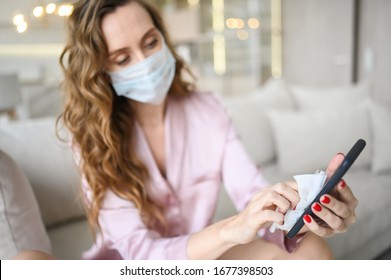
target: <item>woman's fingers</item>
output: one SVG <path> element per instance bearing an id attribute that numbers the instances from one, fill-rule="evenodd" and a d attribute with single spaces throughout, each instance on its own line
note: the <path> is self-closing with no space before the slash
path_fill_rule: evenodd
<path id="1" fill-rule="evenodd" d="M 242 243 L 246 243 L 254 237 L 258 231 L 258 230 L 267 226 L 274 222 L 281 224 L 283 223 L 284 217 L 283 213 L 274 210 L 278 209 L 288 209 L 291 202 L 278 193 L 270 188 L 269 188 L 262 191 L 255 196 L 241 213 L 237 215 L 234 224 L 239 225 L 240 231 L 241 233 L 239 235 Z"/>
<path id="2" fill-rule="evenodd" d="M 264 190 L 257 193 L 253 198 L 251 204 L 256 202 L 258 206 L 257 208 L 261 210 L 267 207 L 274 205 L 278 208 L 279 212 L 285 213 L 289 208 L 293 208 L 299 203 L 300 197 L 297 191 L 297 183 L 293 181 L 286 181 L 288 182 L 279 183 L 272 186 Z"/>
<path id="3" fill-rule="evenodd" d="M 313 213 L 326 223 L 329 227 L 337 232 L 342 232 L 346 231 L 347 227 L 344 221 L 341 217 L 337 215 L 327 208 L 322 206 L 318 203 L 313 203 L 312 208 Z"/>
<path id="4" fill-rule="evenodd" d="M 337 186 L 336 190 L 339 196 L 339 200 L 348 204 L 350 208 L 355 209 L 358 205 L 358 201 L 356 197 L 354 195 L 351 189 L 346 183 L 343 179 L 342 179 Z"/>
<path id="5" fill-rule="evenodd" d="M 270 209 L 274 211 L 277 207 L 279 210 L 279 212 L 284 213 L 290 208 L 291 202 L 279 193 L 271 189 L 266 192 L 265 192 L 253 202 L 251 206 L 256 212 L 260 212 L 265 210 Z"/>
<path id="6" fill-rule="evenodd" d="M 333 197 L 329 195 L 323 195 L 320 200 L 321 204 L 329 209 L 336 215 L 342 218 L 342 219 L 346 219 L 350 217 L 352 214 L 352 212 L 348 205 L 344 203 L 339 201 Z"/>
<path id="7" fill-rule="evenodd" d="M 346 184 L 343 180 L 337 186 L 338 199 L 330 195 L 326 195 L 322 196 L 320 200 L 321 204 L 329 209 L 338 216 L 343 219 L 346 224 L 351 224 L 356 221 L 356 217 L 355 210 L 358 204 L 358 201 L 353 194 L 350 188 Z"/>
<path id="8" fill-rule="evenodd" d="M 336 188 L 336 194 L 338 199 L 333 195 L 328 194 L 324 195 L 320 198 L 320 203 L 315 203 L 311 205 L 312 211 L 325 225 L 320 225 L 313 217 L 306 215 L 303 220 L 310 230 L 319 235 L 324 237 L 333 235 L 335 233 L 341 233 L 347 231 L 348 225 L 353 224 L 356 220 L 355 208 L 358 206 L 358 202 L 351 190 L 344 180 L 341 180 Z"/>
<path id="9" fill-rule="evenodd" d="M 332 228 L 320 226 L 311 216 L 307 214 L 303 218 L 303 220 L 305 224 L 308 228 L 309 230 L 322 237 L 327 237 L 333 235 L 334 231 Z"/>
<path id="10" fill-rule="evenodd" d="M 251 227 L 255 226 L 253 222 L 262 227 L 267 223 L 274 222 L 282 224 L 284 219 L 284 214 L 291 208 L 297 205 L 299 201 L 299 196 L 297 192 L 297 184 L 292 181 L 288 181 L 290 182 L 279 183 L 260 192 L 255 195 L 252 200 L 247 206 L 246 214 L 248 218 L 249 224 L 251 224 Z"/>
<path id="11" fill-rule="evenodd" d="M 326 170 L 327 177 L 330 178 L 338 168 L 342 162 L 344 158 L 344 155 L 341 153 L 339 153 L 333 157 L 329 163 Z"/>
<path id="12" fill-rule="evenodd" d="M 298 187 L 296 182 L 292 181 L 287 181 L 285 182 L 276 184 L 271 187 L 274 191 L 278 193 L 282 196 L 286 198 L 290 203 L 290 207 L 286 209 L 284 213 L 290 208 L 293 208 L 299 203 L 300 199 L 300 197 L 298 193 Z"/>
<path id="13" fill-rule="evenodd" d="M 279 224 L 283 224 L 284 219 L 284 215 L 281 213 L 275 211 L 269 210 L 264 210 L 266 211 L 262 211 L 258 216 L 257 214 L 257 220 L 258 224 L 262 224 L 266 222 L 275 222 Z"/>

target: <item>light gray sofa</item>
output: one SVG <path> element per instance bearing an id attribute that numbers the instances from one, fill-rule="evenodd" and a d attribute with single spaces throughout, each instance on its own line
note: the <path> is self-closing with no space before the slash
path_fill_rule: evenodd
<path id="1" fill-rule="evenodd" d="M 365 84 L 358 87 L 327 89 L 314 89 L 295 87 L 283 81 L 273 81 L 254 92 L 234 97 L 223 97 L 222 101 L 226 107 L 249 154 L 260 167 L 263 174 L 272 183 L 288 180 L 295 174 L 311 172 L 324 168 L 330 158 L 338 152 L 346 152 L 358 137 L 367 140 L 368 144 L 366 151 L 345 178 L 359 200 L 357 211 L 358 220 L 347 233 L 332 237 L 328 241 L 338 259 L 372 259 L 391 246 L 391 160 L 389 145 L 390 141 L 390 109 L 368 104 L 368 89 Z M 11 197 L 15 197 L 31 188 L 34 195 L 27 195 L 24 200 L 14 199 L 13 206 L 14 215 L 7 215 L 9 204 L 5 203 L 0 210 L 1 219 L 0 232 L 15 235 L 7 240 L 9 246 L 0 246 L 0 259 L 7 259 L 19 250 L 32 247 L 49 251 L 61 259 L 79 259 L 82 252 L 92 244 L 92 236 L 89 230 L 79 198 L 79 173 L 74 164 L 69 146 L 57 140 L 54 129 L 55 118 L 50 116 L 45 118 L 27 119 L 12 122 L 0 121 L 0 149 L 10 156 L 6 161 L 14 161 L 26 178 L 22 186 L 15 190 L 0 179 L 1 193 L 5 202 Z M 215 221 L 236 213 L 223 189 L 216 212 Z M 24 219 L 35 223 L 30 232 L 20 232 L 20 225 L 11 219 Z M 27 199 L 40 215 L 28 217 L 23 215 L 27 210 L 22 207 Z M 329 100 L 338 93 L 340 105 Z M 347 100 L 352 104 L 350 110 L 343 109 Z M 26 240 L 30 233 L 40 236 Z M 306 91 L 312 94 L 306 97 Z M 21 214 L 15 214 L 19 208 Z"/>

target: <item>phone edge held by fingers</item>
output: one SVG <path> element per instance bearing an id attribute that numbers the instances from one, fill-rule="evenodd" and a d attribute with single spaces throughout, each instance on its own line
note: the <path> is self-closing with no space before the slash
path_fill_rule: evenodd
<path id="1" fill-rule="evenodd" d="M 308 214 L 310 215 L 313 214 L 311 206 L 316 202 L 319 202 L 321 196 L 325 194 L 329 194 L 343 177 L 366 146 L 366 142 L 362 139 L 359 139 L 353 146 L 346 155 L 343 161 L 339 166 L 334 173 L 325 184 L 323 188 L 311 203 L 307 207 L 303 213 L 298 219 L 291 229 L 289 231 L 286 236 L 290 239 L 294 238 L 296 235 L 304 225 L 303 217 Z"/>

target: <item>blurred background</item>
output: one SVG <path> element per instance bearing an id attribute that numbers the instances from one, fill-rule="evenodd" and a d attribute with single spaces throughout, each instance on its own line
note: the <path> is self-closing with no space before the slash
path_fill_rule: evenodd
<path id="1" fill-rule="evenodd" d="M 223 95 L 239 95 L 255 89 L 267 81 L 270 77 L 283 78 L 293 83 L 314 86 L 337 86 L 348 85 L 366 79 L 373 79 L 375 98 L 390 103 L 389 78 L 391 71 L 391 35 L 391 1 L 382 0 L 193 0 L 155 0 L 154 2 L 163 13 L 177 48 L 179 52 L 191 66 L 198 79 L 199 88 L 216 91 Z M 72 1 L 28 0 L 0 1 L 0 74 L 16 73 L 20 82 L 23 101 L 32 103 L 37 96 L 56 92 L 63 77 L 57 61 L 65 39 L 65 20 L 72 11 Z M 23 113 L 33 117 L 41 107 L 48 111 L 46 103 Z M 53 103 L 52 112 L 40 112 L 40 114 L 50 114 L 59 110 L 58 103 Z M 46 102 L 53 102 L 57 95 L 50 95 Z"/>

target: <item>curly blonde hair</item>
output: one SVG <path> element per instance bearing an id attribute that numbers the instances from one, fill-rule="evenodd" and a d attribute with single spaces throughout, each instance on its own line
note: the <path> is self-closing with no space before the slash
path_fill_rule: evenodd
<path id="1" fill-rule="evenodd" d="M 138 159 L 134 150 L 134 138 L 132 134 L 134 125 L 134 114 L 126 98 L 117 96 L 114 92 L 108 76 L 104 71 L 107 64 L 108 51 L 101 28 L 101 23 L 104 16 L 112 12 L 119 7 L 134 2 L 142 6 L 151 17 L 155 26 L 163 35 L 168 46 L 176 60 L 176 71 L 174 80 L 168 94 L 177 97 L 186 96 L 194 90 L 194 84 L 183 79 L 181 73 L 186 72 L 194 78 L 189 69 L 176 52 L 168 35 L 161 16 L 157 10 L 149 3 L 139 0 L 80 0 L 74 6 L 74 10 L 68 21 L 68 36 L 66 44 L 60 58 L 60 63 L 64 73 L 65 105 L 64 111 L 57 120 L 57 125 L 61 120 L 72 136 L 72 144 L 79 150 L 81 158 L 80 169 L 88 183 L 93 195 L 91 203 L 87 209 L 87 216 L 94 233 L 100 229 L 98 220 L 99 210 L 106 191 L 110 190 L 120 197 L 129 200 L 139 209 L 142 219 L 149 228 L 166 227 L 163 208 L 147 196 L 146 183 L 149 177 L 149 173 L 143 162 Z"/>

